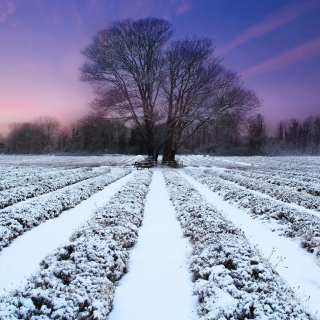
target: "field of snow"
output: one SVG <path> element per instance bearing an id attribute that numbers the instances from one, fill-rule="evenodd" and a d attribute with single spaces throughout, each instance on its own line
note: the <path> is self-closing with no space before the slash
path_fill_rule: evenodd
<path id="1" fill-rule="evenodd" d="M 135 170 L 132 165 L 135 161 L 142 160 L 143 156 L 108 155 L 96 157 L 0 156 L 0 319 L 100 319 L 121 320 L 194 319 L 211 320 L 236 319 L 320 319 L 320 157 L 216 157 L 197 155 L 179 156 L 185 166 L 176 170 L 159 166 L 151 169 Z"/>

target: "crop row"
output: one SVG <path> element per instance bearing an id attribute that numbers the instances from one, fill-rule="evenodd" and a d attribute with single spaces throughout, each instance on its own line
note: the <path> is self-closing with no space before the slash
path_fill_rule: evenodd
<path id="1" fill-rule="evenodd" d="M 263 318 L 268 319 L 287 319 L 291 318 L 310 319 L 308 312 L 294 300 L 294 293 L 265 259 L 261 257 L 256 248 L 249 243 L 241 230 L 237 228 L 209 203 L 184 179 L 176 173 L 171 172 L 165 172 L 165 180 L 169 193 L 185 235 L 189 237 L 193 244 L 193 251 L 190 258 L 191 268 L 195 282 L 194 289 L 199 298 L 200 304 L 198 309 L 203 320 Z"/>
<path id="2" fill-rule="evenodd" d="M 306 172 L 304 173 L 315 175 L 320 173 L 319 164 L 319 157 L 307 157 L 303 156 L 299 157 L 295 156 L 289 157 L 263 157 L 257 156 L 259 157 L 226 157 L 223 159 L 237 162 L 239 161 L 253 165 L 258 168 L 276 170 L 280 170 L 286 172 L 290 172 L 298 173 Z"/>
<path id="3" fill-rule="evenodd" d="M 255 172 L 261 174 L 268 174 L 279 178 L 283 178 L 287 180 L 291 180 L 291 179 L 303 182 L 304 183 L 314 183 L 319 184 L 319 174 L 314 174 L 310 172 L 289 171 L 277 170 L 276 169 L 272 170 L 263 169 L 263 170 L 259 169 L 255 169 L 254 173 Z"/>
<path id="4" fill-rule="evenodd" d="M 310 194 L 298 192 L 293 190 L 288 187 L 278 186 L 259 180 L 252 179 L 248 178 L 235 174 L 230 173 L 223 173 L 219 174 L 219 177 L 225 180 L 233 182 L 247 189 L 258 191 L 268 195 L 273 198 L 280 200 L 287 203 L 294 203 L 308 209 L 312 209 L 320 211 L 320 197 L 310 195 Z"/>
<path id="5" fill-rule="evenodd" d="M 87 179 L 95 177 L 105 173 L 110 172 L 110 169 L 102 168 L 95 168 L 91 170 L 82 170 L 80 169 L 63 171 L 63 172 L 56 173 L 53 177 L 51 173 L 50 176 L 43 176 L 41 180 L 34 184 L 30 183 L 24 184 L 24 186 L 14 188 L 0 192 L 0 208 L 4 208 L 14 204 L 25 200 L 31 198 L 51 192 Z"/>
<path id="6" fill-rule="evenodd" d="M 129 257 L 128 248 L 135 244 L 138 234 L 138 228 L 142 222 L 145 200 L 151 180 L 151 172 L 141 172 L 135 174 L 126 185 L 121 188 L 108 204 L 97 209 L 89 222 L 81 227 L 72 234 L 69 242 L 61 246 L 42 260 L 40 264 L 40 271 L 30 278 L 25 288 L 14 292 L 10 295 L 0 299 L 0 318 L 10 317 L 16 319 L 106 319 L 111 309 L 114 295 L 115 284 L 126 271 Z"/>
<path id="7" fill-rule="evenodd" d="M 226 171 L 226 174 L 237 175 L 242 176 L 246 178 L 258 180 L 260 182 L 266 182 L 278 186 L 286 186 L 294 189 L 298 192 L 305 192 L 314 196 L 320 196 L 320 188 L 319 179 L 316 181 L 311 181 L 310 177 L 307 182 L 305 179 L 308 177 L 303 178 L 296 178 L 280 176 L 279 174 L 271 172 L 263 172 L 263 173 L 252 171 L 250 172 L 237 170 L 239 171 Z"/>
<path id="8" fill-rule="evenodd" d="M 0 211 L 0 250 L 12 242 L 12 240 L 46 220 L 59 216 L 62 211 L 67 210 L 74 207 L 81 202 L 111 183 L 130 173 L 132 171 L 125 169 L 115 170 L 109 173 L 80 183 L 54 192 L 46 196 L 39 198 L 37 198 L 23 205 L 5 209 Z"/>
<path id="9" fill-rule="evenodd" d="M 92 168 L 85 168 L 63 169 L 59 169 L 61 170 L 56 169 L 52 170 L 52 168 L 48 169 L 44 169 L 40 167 L 33 168 L 27 167 L 21 167 L 19 173 L 19 174 L 10 175 L 1 180 L 0 185 L 0 191 L 6 190 L 19 187 L 33 184 L 37 184 L 43 182 L 56 179 L 62 177 L 66 175 L 78 174 Z"/>
<path id="10" fill-rule="evenodd" d="M 2 185 L 8 183 L 12 181 L 19 181 L 20 179 L 31 178 L 29 177 L 36 175 L 34 176 L 45 174 L 49 174 L 50 172 L 53 174 L 62 171 L 62 168 L 59 169 L 55 168 L 51 168 L 40 166 L 30 166 L 26 167 L 22 166 L 6 166 L 0 165 L 0 190 L 4 189 L 3 188 Z"/>
<path id="11" fill-rule="evenodd" d="M 191 170 L 187 170 L 188 174 L 201 183 L 205 185 L 211 190 L 218 193 L 226 201 L 232 204 L 236 204 L 239 208 L 247 210 L 254 216 L 258 216 L 264 220 L 276 222 L 279 226 L 280 235 L 284 235 L 288 237 L 300 239 L 301 245 L 304 248 L 308 251 L 315 254 L 316 256 L 320 256 L 320 219 L 315 216 L 287 205 L 268 198 L 244 189 L 234 184 L 229 183 L 221 179 L 209 170 L 199 171 Z"/>

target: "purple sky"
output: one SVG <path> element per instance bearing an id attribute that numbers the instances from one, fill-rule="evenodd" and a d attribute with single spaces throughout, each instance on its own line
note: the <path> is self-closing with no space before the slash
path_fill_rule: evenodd
<path id="1" fill-rule="evenodd" d="M 57 117 L 64 126 L 83 116 L 89 111 L 88 104 L 93 98 L 89 84 L 78 81 L 80 67 L 85 60 L 80 51 L 90 44 L 92 36 L 112 22 L 129 17 L 135 19 L 149 16 L 169 19 L 175 29 L 175 38 L 181 38 L 186 34 L 208 36 L 214 39 L 217 53 L 223 56 L 225 66 L 235 70 L 241 74 L 247 88 L 254 89 L 264 102 L 260 112 L 265 116 L 271 133 L 277 120 L 295 117 L 304 118 L 310 115 L 320 115 L 320 0 L 149 0 L 0 0 L 0 133 L 6 133 L 11 122 L 29 121 L 39 116 L 47 115 Z"/>

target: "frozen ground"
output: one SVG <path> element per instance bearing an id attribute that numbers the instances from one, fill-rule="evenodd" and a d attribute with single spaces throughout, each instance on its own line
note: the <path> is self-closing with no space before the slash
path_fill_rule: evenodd
<path id="1" fill-rule="evenodd" d="M 290 204 L 291 195 L 303 203 L 304 199 L 318 203 L 320 196 L 316 194 L 320 188 L 319 178 L 320 159 L 315 157 L 269 158 L 258 157 L 238 158 L 234 157 L 224 158 L 197 156 L 181 156 L 181 160 L 188 166 L 188 170 L 175 170 L 212 204 L 236 227 L 242 230 L 250 243 L 256 247 L 267 262 L 286 282 L 288 287 L 293 289 L 292 299 L 309 310 L 315 316 L 320 313 L 320 262 L 320 220 L 305 207 Z M 191 244 L 183 237 L 173 204 L 176 200 L 168 195 L 162 174 L 165 168 L 151 169 L 153 176 L 144 209 L 144 218 L 138 232 L 138 241 L 134 247 L 128 249 L 130 253 L 128 272 L 119 280 L 115 281 L 115 290 L 114 307 L 108 318 L 112 320 L 157 319 L 179 320 L 188 319 L 228 319 L 226 318 L 206 318 L 205 314 L 197 315 L 196 309 L 202 302 L 202 297 L 193 295 L 193 280 L 188 270 L 188 259 L 192 250 Z M 121 186 L 125 186 L 132 176 L 132 173 L 106 187 L 72 209 L 64 211 L 59 217 L 49 220 L 20 235 L 7 247 L 0 251 L 0 320 L 2 311 L 1 298 L 11 290 L 19 288 L 23 293 L 26 277 L 39 271 L 39 261 L 69 239 L 74 229 L 81 225 L 85 225 L 94 210 L 104 205 Z M 119 167 L 129 167 L 143 156 L 131 156 L 114 155 L 99 157 L 68 157 L 0 156 L 0 175 L 4 176 L 9 169 L 13 171 L 21 167 L 34 172 L 39 168 L 70 168 L 100 166 Z M 252 202 L 243 200 L 239 206 L 238 191 L 230 192 L 227 202 L 219 190 L 213 191 L 215 182 L 223 186 L 224 179 L 240 176 L 239 181 L 253 182 L 250 186 L 238 185 L 238 179 L 229 184 L 236 186 L 235 190 L 245 190 L 247 196 L 259 194 L 250 188 L 256 184 L 265 186 L 259 191 L 273 205 L 283 211 L 303 212 L 303 223 L 307 222 L 310 213 L 310 223 L 302 224 L 300 232 L 294 233 L 294 228 L 299 229 L 299 218 L 292 229 L 288 229 L 288 221 L 273 213 L 268 219 L 268 211 L 260 203 L 263 214 L 255 216 L 250 213 Z M 204 300 L 212 301 L 211 308 L 216 308 L 216 315 L 226 302 L 230 301 L 230 309 L 238 303 L 228 293 L 227 287 L 216 287 L 212 292 L 200 293 L 208 295 Z M 199 270 L 199 272 L 212 274 L 209 278 L 222 267 L 217 265 L 210 270 Z M 278 193 L 269 190 L 286 190 L 286 202 L 281 200 Z M 208 168 L 210 184 L 205 184 L 205 179 L 195 180 L 200 175 L 205 176 Z M 265 310 L 270 315 L 273 307 L 271 303 Z M 122 227 L 117 227 L 121 239 Z M 137 232 L 137 227 L 130 227 L 132 232 Z M 47 309 L 41 310 L 39 314 L 46 314 Z M 2 224 L 7 221 L 2 213 Z M 291 311 L 286 310 L 289 320 Z M 277 319 L 269 315 L 267 319 Z M 254 318 L 263 319 L 255 314 Z M 121 202 L 121 193 L 117 199 Z M 306 244 L 303 249 L 301 242 Z M 8 302 L 5 308 L 10 308 Z"/>

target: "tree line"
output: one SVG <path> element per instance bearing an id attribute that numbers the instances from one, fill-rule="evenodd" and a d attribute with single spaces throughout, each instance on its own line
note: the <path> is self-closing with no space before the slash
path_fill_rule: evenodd
<path id="1" fill-rule="evenodd" d="M 0 138 L 0 152 L 10 154 L 75 154 L 84 155 L 110 153 L 133 154 L 148 154 L 137 127 L 129 127 L 116 119 L 106 118 L 102 114 L 92 112 L 67 128 L 63 128 L 57 119 L 50 117 L 41 117 L 29 122 L 13 124 L 10 132 L 6 138 Z M 213 124 L 206 123 L 193 135 L 186 139 L 179 150 L 179 153 L 189 154 L 198 153 L 217 155 L 274 155 L 299 154 L 320 155 L 320 116 L 311 117 L 301 120 L 295 118 L 279 121 L 274 136 L 268 136 L 264 117 L 259 113 L 242 117 L 232 114 L 221 117 Z M 156 143 L 160 143 L 166 133 L 165 124 L 157 124 Z"/>

